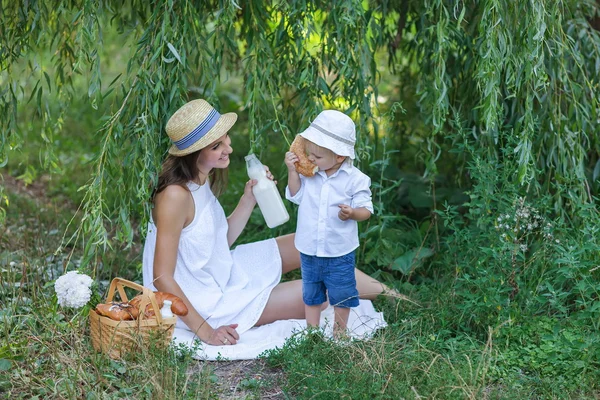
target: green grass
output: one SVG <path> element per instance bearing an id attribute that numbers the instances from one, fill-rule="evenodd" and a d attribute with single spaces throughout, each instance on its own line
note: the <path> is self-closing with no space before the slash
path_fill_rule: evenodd
<path id="1" fill-rule="evenodd" d="M 587 363 L 588 370 L 564 370 L 570 366 L 566 360 L 557 360 L 552 364 L 544 354 L 544 347 L 538 347 L 538 357 L 526 357 L 536 345 L 535 338 L 540 336 L 538 320 L 529 325 L 528 335 L 519 336 L 520 340 L 531 340 L 531 345 L 522 351 L 503 335 L 492 329 L 483 341 L 466 334 L 451 334 L 441 329 L 440 314 L 433 310 L 426 310 L 400 305 L 393 306 L 389 300 L 381 299 L 375 303 L 383 309 L 390 325 L 368 341 L 353 342 L 349 345 L 340 345 L 315 335 L 300 334 L 288 341 L 283 348 L 263 354 L 271 367 L 282 368 L 286 373 L 285 391 L 291 398 L 306 399 L 364 399 L 429 398 L 452 399 L 538 399 L 597 398 L 597 374 L 594 361 Z M 555 366 L 552 372 L 538 368 L 543 359 L 547 361 L 545 367 Z M 552 319 L 544 319 L 545 324 L 551 323 Z M 587 332 L 597 338 L 598 333 Z M 520 368 L 513 368 L 516 362 Z"/>
<path id="2" fill-rule="evenodd" d="M 285 369 L 288 378 L 286 389 L 295 398 L 312 398 L 329 399 L 350 398 L 355 399 L 390 398 L 483 398 L 490 384 L 487 374 L 490 362 L 489 346 L 464 339 L 454 341 L 452 349 L 442 350 L 426 318 L 414 316 L 395 321 L 386 329 L 377 333 L 371 340 L 342 345 L 314 336 L 299 336 L 289 341 L 284 348 L 267 354 L 270 363 Z M 386 308 L 388 319 L 394 319 L 394 309 Z"/>
<path id="3" fill-rule="evenodd" d="M 598 392 L 599 334 L 592 329 L 557 317 L 518 318 L 496 327 L 487 335 L 472 331 L 460 323 L 466 316 L 458 315 L 452 281 L 435 271 L 435 280 L 425 273 L 412 280 L 397 281 L 396 286 L 420 305 L 380 298 L 375 305 L 384 311 L 389 327 L 377 333 L 372 340 L 340 346 L 330 341 L 295 336 L 283 348 L 264 355 L 267 366 L 281 373 L 277 381 L 262 381 L 249 374 L 236 385 L 248 397 L 259 398 L 277 384 L 288 398 L 310 399 L 425 398 L 464 399 L 595 398 Z M 172 348 L 147 350 L 126 361 L 113 361 L 91 349 L 85 309 L 76 312 L 57 306 L 53 281 L 65 271 L 78 268 L 81 256 L 79 248 L 66 248 L 55 254 L 66 229 L 68 237 L 79 221 L 74 181 L 67 185 L 55 183 L 71 175 L 66 169 L 62 174 L 33 184 L 34 196 L 7 186 L 10 204 L 5 222 L 0 228 L 0 311 L 2 338 L 0 342 L 0 392 L 11 398 L 216 398 L 223 396 L 222 379 L 215 375 L 213 364 L 194 361 L 189 352 Z M 103 297 L 109 280 L 117 276 L 140 282 L 142 238 L 137 237 L 135 246 L 129 249 L 113 248 L 97 256 L 92 265 Z M 292 231 L 292 225 L 274 230 L 265 229 L 260 212 L 256 210 L 247 228 L 244 243 Z M 246 177 L 244 168 L 232 168 L 229 189 L 221 200 L 229 213 L 241 194 Z M 276 155 L 265 155 L 263 161 L 271 166 L 276 175 L 283 176 Z M 241 144 L 231 162 L 239 167 L 243 166 L 244 136 L 237 138 Z M 64 165 L 76 171 L 86 165 L 73 160 Z M 363 269 L 378 270 L 374 259 Z M 80 142 L 66 151 L 78 152 Z M 70 228 L 65 227 L 74 215 L 74 221 Z M 295 209 L 289 208 L 293 221 Z"/>

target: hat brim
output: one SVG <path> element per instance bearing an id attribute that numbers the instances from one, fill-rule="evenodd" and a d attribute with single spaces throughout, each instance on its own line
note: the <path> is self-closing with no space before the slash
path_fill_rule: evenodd
<path id="1" fill-rule="evenodd" d="M 209 131 L 209 132 L 190 146 L 184 149 L 180 150 L 174 143 L 169 150 L 169 154 L 176 156 L 182 156 L 187 155 L 202 149 L 224 135 L 230 130 L 237 120 L 237 113 L 230 113 L 222 114 L 214 126 Z"/>
<path id="2" fill-rule="evenodd" d="M 326 135 L 314 128 L 309 126 L 306 130 L 299 134 L 299 135 L 321 147 L 328 149 L 334 152 L 336 155 L 348 157 L 353 160 L 355 159 L 355 154 L 354 147 L 337 140 Z"/>

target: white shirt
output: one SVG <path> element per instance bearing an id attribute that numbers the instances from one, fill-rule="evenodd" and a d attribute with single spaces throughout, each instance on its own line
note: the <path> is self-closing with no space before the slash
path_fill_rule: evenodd
<path id="1" fill-rule="evenodd" d="M 299 206 L 297 228 L 295 239 L 295 246 L 301 253 L 323 257 L 335 257 L 347 254 L 359 247 L 357 221 L 349 219 L 345 221 L 340 220 L 338 216 L 340 209 L 337 205 L 344 204 L 349 205 L 353 208 L 366 208 L 373 214 L 370 186 L 371 181 L 369 177 L 353 166 L 345 162 L 335 173 L 328 177 L 324 171 L 319 171 L 313 177 L 307 178 L 300 174 L 301 186 L 295 196 L 291 196 L 288 186 L 286 189 L 286 198 Z"/>

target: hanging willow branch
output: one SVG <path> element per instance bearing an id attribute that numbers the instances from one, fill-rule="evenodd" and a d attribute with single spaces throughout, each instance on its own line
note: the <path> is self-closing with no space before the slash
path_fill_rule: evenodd
<path id="1" fill-rule="evenodd" d="M 361 160 L 377 157 L 378 144 L 384 137 L 389 147 L 421 138 L 415 168 L 433 180 L 440 172 L 463 182 L 467 155 L 456 155 L 457 144 L 447 140 L 458 128 L 447 119 L 460 120 L 460 129 L 469 132 L 467 138 L 488 165 L 516 165 L 508 174 L 511 184 L 528 194 L 552 193 L 559 213 L 566 218 L 576 208 L 562 207 L 565 202 L 591 203 L 594 188 L 589 176 L 599 152 L 599 115 L 600 37 L 588 22 L 598 16 L 598 5 L 593 1 L 534 1 L 484 0 L 473 2 L 434 0 L 420 2 L 379 0 L 366 3 L 358 0 L 281 2 L 265 0 L 245 2 L 157 0 L 151 3 L 136 1 L 55 0 L 20 2 L 0 0 L 0 165 L 5 165 L 11 153 L 26 145 L 19 123 L 24 107 L 35 107 L 35 118 L 40 120 L 43 168 L 52 171 L 61 169 L 53 148 L 65 116 L 75 97 L 81 96 L 77 80 L 85 79 L 86 95 L 92 107 L 108 110 L 94 139 L 101 145 L 95 157 L 95 172 L 84 188 L 83 219 L 75 237 L 85 238 L 86 254 L 91 256 L 115 240 L 126 243 L 133 241 L 132 217 L 149 216 L 148 200 L 168 144 L 163 131 L 166 120 L 193 92 L 218 105 L 217 84 L 235 75 L 243 79 L 242 108 L 248 113 L 250 148 L 259 153 L 272 138 L 282 136 L 287 142 L 323 108 L 334 107 L 349 113 L 356 120 L 359 133 L 358 155 Z M 127 65 L 109 85 L 103 75 L 105 33 L 110 29 L 129 51 Z M 409 112 L 384 130 L 380 130 L 379 94 L 402 103 Z M 53 54 L 50 65 L 41 65 L 35 54 L 49 48 Z M 390 53 L 389 75 L 382 55 Z M 384 74 L 393 81 L 380 81 Z"/>

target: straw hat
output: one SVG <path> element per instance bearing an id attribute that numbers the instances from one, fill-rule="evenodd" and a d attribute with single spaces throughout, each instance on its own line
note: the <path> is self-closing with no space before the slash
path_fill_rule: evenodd
<path id="1" fill-rule="evenodd" d="M 237 114 L 233 113 L 227 113 L 222 115 L 218 112 L 206 101 L 202 99 L 198 99 L 189 102 L 184 105 L 175 112 L 168 121 L 165 128 L 167 133 L 173 144 L 169 151 L 170 154 L 177 156 L 183 156 L 202 149 L 228 132 L 237 120 Z"/>
<path id="2" fill-rule="evenodd" d="M 352 161 L 355 157 L 354 147 L 356 139 L 355 125 L 351 118 L 342 112 L 335 110 L 326 110 L 321 112 L 305 131 L 300 134 L 301 136 L 317 145 L 330 150 L 337 155 L 342 156 L 348 156 Z"/>

